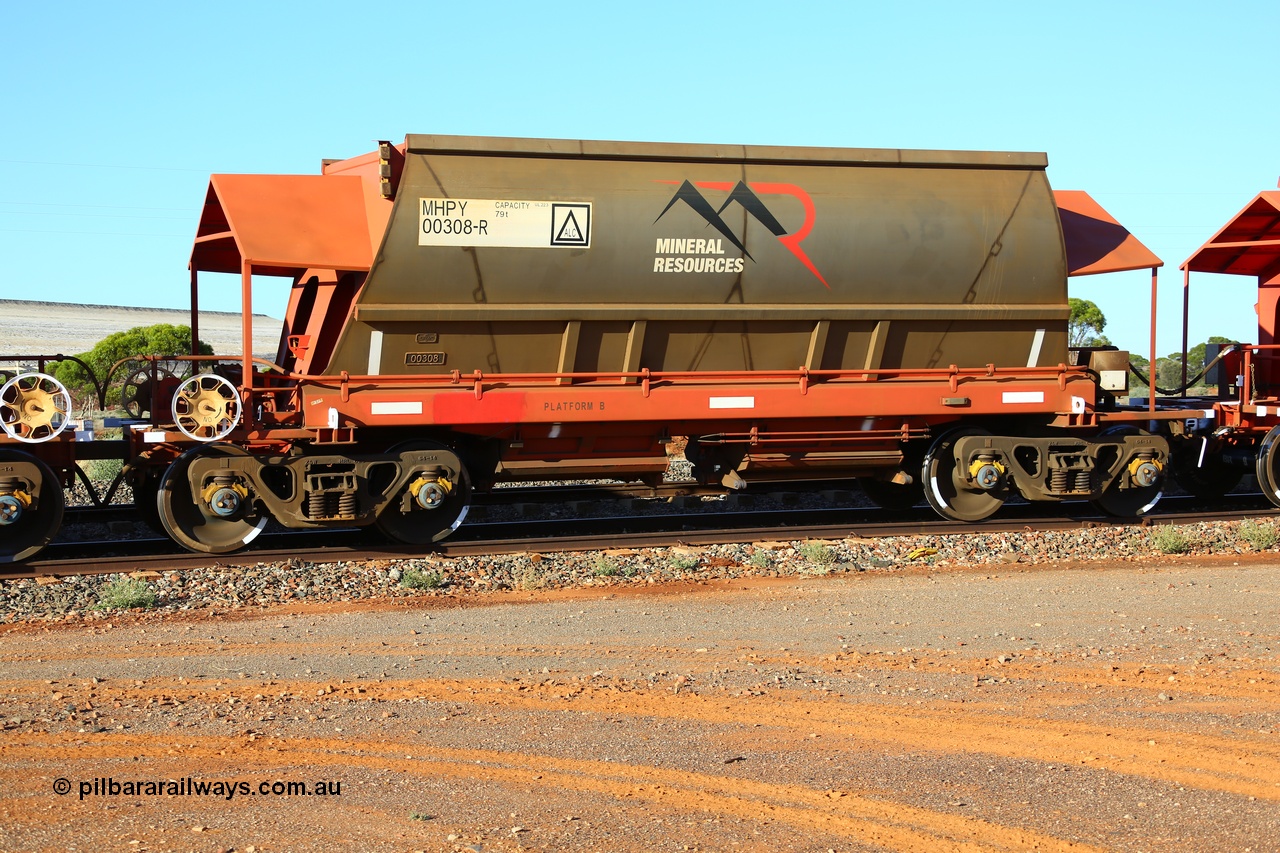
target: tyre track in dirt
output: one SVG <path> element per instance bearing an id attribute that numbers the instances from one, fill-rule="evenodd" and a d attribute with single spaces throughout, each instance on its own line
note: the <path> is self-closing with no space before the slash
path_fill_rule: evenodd
<path id="1" fill-rule="evenodd" d="M 661 659 L 687 673 L 704 674 L 740 665 L 797 667 L 809 673 L 834 676 L 856 673 L 894 672 L 987 678 L 992 676 L 1074 687 L 1083 686 L 1120 691 L 1129 690 L 1175 689 L 1184 694 L 1258 702 L 1270 708 L 1280 707 L 1280 676 L 1264 668 L 1203 668 L 1197 664 L 1162 666 L 1103 664 L 1096 666 L 1072 666 L 1057 657 L 1036 652 L 1020 661 L 962 657 L 946 650 L 925 650 L 893 656 L 847 652 L 810 656 L 762 653 L 748 648 L 718 653 L 704 649 L 663 648 Z M 47 650 L 36 653 L 0 653 L 0 661 L 13 663 L 133 660 L 144 651 L 151 658 L 189 658 L 207 653 L 212 642 L 223 655 L 253 654 L 292 657 L 323 654 L 376 655 L 385 659 L 398 658 L 413 662 L 426 658 L 501 658 L 515 665 L 531 666 L 559 658 L 572 659 L 595 655 L 622 661 L 643 660 L 655 654 L 652 646 L 613 644 L 608 649 L 592 644 L 533 647 L 515 644 L 465 645 L 459 641 L 393 645 L 384 642 L 308 641 L 228 643 L 211 639 L 200 642 L 169 642 L 138 648 L 85 645 L 86 649 Z"/>
<path id="2" fill-rule="evenodd" d="M 281 758 L 310 767 L 359 765 L 367 768 L 461 780 L 553 786 L 567 792 L 591 792 L 617 798 L 641 800 L 678 811 L 694 798 L 699 809 L 751 820 L 769 819 L 899 851 L 929 853 L 944 845 L 956 851 L 1064 849 L 1086 851 L 1100 849 L 986 821 L 921 809 L 845 791 L 813 791 L 800 786 L 764 784 L 735 778 L 599 761 L 559 759 L 548 756 L 478 750 L 437 749 L 405 745 L 390 750 L 385 742 L 336 741 L 307 739 L 267 740 L 255 749 L 240 738 L 182 738 L 159 744 L 152 738 L 114 737 L 85 739 L 63 736 L 5 752 L 13 762 L 44 756 L 70 763 L 137 757 L 163 761 L 181 748 L 185 760 L 221 760 L 242 769 L 277 764 Z M 264 751 L 278 749 L 283 755 L 272 754 L 263 760 Z"/>
<path id="3" fill-rule="evenodd" d="M 1025 714 L 998 712 L 987 706 L 945 702 L 919 708 L 886 707 L 880 703 L 817 700 L 811 696 L 768 695 L 739 697 L 708 696 L 652 689 L 631 683 L 516 684 L 487 680 L 412 681 L 338 686 L 337 690 L 318 681 L 279 681 L 228 688 L 221 682 L 174 682 L 111 690 L 91 698 L 62 694 L 71 703 L 90 706 L 115 701 L 159 708 L 174 703 L 223 704 L 262 695 L 264 703 L 320 694 L 349 702 L 369 703 L 376 709 L 393 702 L 456 703 L 509 710 L 586 713 L 599 717 L 668 718 L 736 728 L 745 719 L 769 729 L 770 740 L 791 735 L 842 739 L 852 751 L 874 742 L 881 750 L 892 748 L 987 755 L 1057 764 L 1074 764 L 1192 787 L 1280 802 L 1280 742 L 1270 744 L 1128 724 L 1120 718 L 1097 724 L 1046 719 L 1034 703 Z M 760 735 L 748 732 L 740 734 L 744 747 Z M 22 695 L 11 685 L 9 695 Z"/>
<path id="4" fill-rule="evenodd" d="M 935 579 L 895 588 L 899 609 L 849 625 L 867 590 L 808 581 L 782 588 L 699 590 L 655 602 L 553 595 L 471 609 L 379 612 L 291 609 L 219 620 L 113 620 L 116 625 L 29 628 L 1 633 L 0 825 L 26 827 L 32 846 L 14 846 L 0 827 L 0 849 L 57 849 L 69 830 L 108 815 L 101 841 L 182 848 L 195 823 L 224 849 L 323 849 L 345 839 L 371 850 L 634 850 L 665 849 L 871 851 L 1245 849 L 1280 830 L 1280 666 L 1269 645 L 1274 621 L 1246 592 L 1211 595 L 1202 610 L 1222 616 L 1190 633 L 1134 634 L 1096 606 L 1095 572 L 1057 581 L 1066 590 L 1079 580 L 1086 601 L 1060 629 L 1077 640 L 1043 648 L 990 629 L 987 588 L 969 578 L 958 583 L 974 603 L 909 595 Z M 342 801 L 233 804 L 162 799 L 142 802 L 56 801 L 47 790 L 55 777 L 182 775 L 253 780 L 283 776 L 341 777 L 348 786 Z M 1017 610 L 1020 583 L 1041 600 L 1036 579 L 1001 577 L 1003 611 Z M 1249 575 L 1268 589 L 1280 584 L 1259 569 Z M 941 600 L 945 635 L 929 623 Z M 897 629 L 905 621 L 931 626 L 912 635 Z M 725 624 L 722 613 L 746 613 L 742 623 Z M 427 802 L 431 819 L 409 815 Z M 246 808 L 255 822 L 240 836 Z"/>

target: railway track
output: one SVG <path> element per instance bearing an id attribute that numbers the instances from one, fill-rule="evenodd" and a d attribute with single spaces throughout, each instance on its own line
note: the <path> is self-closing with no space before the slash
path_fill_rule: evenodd
<path id="1" fill-rule="evenodd" d="M 702 485 L 686 481 L 675 481 L 652 486 L 635 483 L 594 483 L 563 485 L 523 485 L 497 488 L 475 495 L 472 508 L 506 507 L 523 504 L 546 505 L 621 499 L 671 499 L 683 497 L 710 497 L 726 495 L 723 486 Z M 105 506 L 68 506 L 65 511 L 65 523 L 104 523 L 114 521 L 135 520 L 138 516 L 137 510 L 131 503 Z M 785 494 L 803 495 L 831 491 L 858 491 L 857 480 L 829 480 L 788 480 Z M 745 490 L 734 492 L 732 496 L 767 497 L 780 495 L 777 484 L 766 481 L 749 484 Z"/>
<path id="2" fill-rule="evenodd" d="M 160 537 L 106 542 L 54 543 L 37 560 L 7 568 L 0 578 L 9 579 L 247 566 L 282 561 L 321 562 L 412 559 L 428 553 L 447 558 L 532 552 L 564 552 L 718 544 L 759 541 L 953 535 L 1133 526 L 1134 521 L 1098 515 L 1090 504 L 1062 504 L 1057 514 L 1045 515 L 1042 507 L 1033 505 L 1010 506 L 998 517 L 976 524 L 942 520 L 919 508 L 907 511 L 872 509 L 804 509 L 524 520 L 471 523 L 429 550 L 387 543 L 368 530 L 286 531 L 263 534 L 252 549 L 228 555 L 195 554 L 179 550 L 173 542 Z M 1145 526 L 1280 517 L 1280 510 L 1262 506 L 1248 495 L 1232 495 L 1211 512 L 1190 496 L 1171 496 L 1140 523 Z"/>

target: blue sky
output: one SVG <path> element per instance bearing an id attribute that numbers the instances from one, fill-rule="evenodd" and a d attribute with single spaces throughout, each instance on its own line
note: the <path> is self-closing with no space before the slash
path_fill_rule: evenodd
<path id="1" fill-rule="evenodd" d="M 208 177 L 211 172 L 316 173 L 321 159 L 353 156 L 414 133 L 826 146 L 1046 151 L 1054 188 L 1086 190 L 1167 262 L 1161 277 L 1160 354 L 1180 348 L 1182 276 L 1177 266 L 1260 191 L 1275 189 L 1280 175 L 1280 108 L 1272 86 L 1280 3 L 1131 2 L 701 3 L 491 3 L 348 4 L 302 3 L 14 3 L 7 6 L 0 167 L 0 253 L 7 270 L 3 298 L 186 308 L 188 303 L 187 259 Z M 1073 279 L 1072 294 L 1097 301 L 1108 318 L 1107 333 L 1120 345 L 1146 353 L 1150 276 L 1143 272 Z M 1257 338 L 1252 279 L 1192 276 L 1191 340 L 1218 333 L 1248 341 Z M 255 287 L 255 308 L 281 316 L 285 289 L 270 281 Z M 202 289 L 202 308 L 239 310 L 233 285 Z"/>

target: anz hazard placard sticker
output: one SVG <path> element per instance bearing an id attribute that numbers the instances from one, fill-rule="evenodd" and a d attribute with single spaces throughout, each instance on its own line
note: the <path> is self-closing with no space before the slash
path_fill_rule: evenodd
<path id="1" fill-rule="evenodd" d="M 420 198 L 418 246 L 433 246 L 543 248 L 590 248 L 592 204 L 588 202 L 556 202 L 548 201 Z"/>

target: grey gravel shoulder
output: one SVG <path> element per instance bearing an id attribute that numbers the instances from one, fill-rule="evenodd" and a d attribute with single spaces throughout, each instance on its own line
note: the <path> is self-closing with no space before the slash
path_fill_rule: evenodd
<path id="1" fill-rule="evenodd" d="M 680 581 L 897 572 L 931 567 L 1036 565 L 1069 561 L 1145 561 L 1166 553 L 1227 556 L 1254 553 L 1259 529 L 1276 539 L 1272 522 L 1203 522 L 1174 528 L 1104 527 L 1064 531 L 856 538 L 828 541 L 780 541 L 708 546 L 609 550 L 592 552 L 528 553 L 447 559 L 434 556 L 400 560 L 309 562 L 294 560 L 258 564 L 244 568 L 213 567 L 176 572 L 13 580 L 0 584 L 0 622 L 102 620 L 133 602 L 160 613 L 267 607 L 294 602 L 330 602 L 453 596 L 490 591 L 639 586 Z"/>

